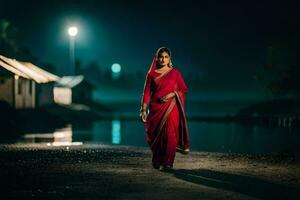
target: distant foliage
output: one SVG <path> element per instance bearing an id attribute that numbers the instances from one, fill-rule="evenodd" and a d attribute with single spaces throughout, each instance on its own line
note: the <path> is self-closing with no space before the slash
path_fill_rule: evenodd
<path id="1" fill-rule="evenodd" d="M 290 50 L 287 50 L 281 54 L 274 55 L 274 51 L 273 47 L 269 47 L 268 52 L 268 62 L 255 74 L 254 79 L 260 83 L 266 90 L 266 92 L 270 92 L 272 96 L 277 97 L 300 97 L 300 63 L 297 58 L 292 58 L 289 56 L 285 56 L 284 53 L 288 54 Z"/>
<path id="2" fill-rule="evenodd" d="M 4 19 L 0 19 L 0 54 L 2 54 L 8 57 L 16 58 L 20 60 L 22 60 L 34 62 L 36 61 L 36 59 L 31 53 L 30 49 L 22 45 L 22 41 L 21 32 L 13 23 L 8 20 Z"/>
<path id="3" fill-rule="evenodd" d="M 20 48 L 19 44 L 19 40 L 18 31 L 16 27 L 14 27 L 10 21 L 2 19 L 0 19 L 0 52 L 2 53 L 11 54 L 9 55 L 19 52 Z"/>

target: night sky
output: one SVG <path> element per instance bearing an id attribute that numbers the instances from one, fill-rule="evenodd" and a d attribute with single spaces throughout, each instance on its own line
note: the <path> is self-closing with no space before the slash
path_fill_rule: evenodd
<path id="1" fill-rule="evenodd" d="M 125 73 L 146 72 L 151 62 L 156 49 L 161 46 L 166 46 L 170 48 L 173 54 L 173 62 L 182 72 L 187 77 L 192 74 L 215 87 L 223 87 L 244 89 L 255 88 L 253 74 L 268 62 L 267 50 L 270 45 L 284 52 L 291 52 L 291 56 L 297 47 L 300 22 L 298 4 L 285 1 L 281 2 L 269 1 L 206 1 L 197 2 L 188 0 L 182 1 L 148 1 L 144 0 L 126 1 L 52 1 L 48 0 L 40 1 L 1 1 L 1 17 L 12 21 L 19 29 L 22 35 L 23 43 L 42 62 L 51 63 L 62 73 L 69 63 L 67 26 L 71 24 L 79 25 L 79 33 L 76 43 L 76 58 L 85 64 L 95 61 L 101 66 L 101 70 L 108 69 L 115 62 L 120 63 Z M 288 61 L 282 56 L 283 64 Z"/>

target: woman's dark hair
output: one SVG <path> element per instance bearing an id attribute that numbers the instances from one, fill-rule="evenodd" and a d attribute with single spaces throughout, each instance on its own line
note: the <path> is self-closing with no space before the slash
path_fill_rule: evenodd
<path id="1" fill-rule="evenodd" d="M 158 56 L 160 56 L 163 52 L 167 52 L 165 53 L 169 54 L 169 56 L 171 56 L 171 52 L 169 48 L 165 47 L 162 47 L 158 49 Z"/>

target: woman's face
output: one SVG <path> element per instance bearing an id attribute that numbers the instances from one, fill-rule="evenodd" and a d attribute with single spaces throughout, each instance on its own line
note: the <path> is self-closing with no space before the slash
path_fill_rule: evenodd
<path id="1" fill-rule="evenodd" d="M 158 57 L 158 64 L 161 66 L 166 66 L 166 65 L 168 66 L 170 62 L 170 57 L 168 53 L 166 52 L 162 52 Z"/>

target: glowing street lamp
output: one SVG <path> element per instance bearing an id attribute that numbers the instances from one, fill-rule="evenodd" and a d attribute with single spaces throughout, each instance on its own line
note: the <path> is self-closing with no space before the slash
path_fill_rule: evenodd
<path id="1" fill-rule="evenodd" d="M 74 26 L 70 27 L 69 26 L 68 33 L 71 37 L 75 37 L 76 36 L 78 32 L 78 28 Z"/>
<path id="2" fill-rule="evenodd" d="M 68 28 L 68 33 L 70 37 L 70 47 L 69 49 L 70 53 L 70 75 L 74 75 L 75 73 L 75 39 L 78 33 L 78 28 L 76 26 L 72 26 Z"/>

